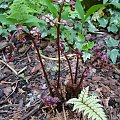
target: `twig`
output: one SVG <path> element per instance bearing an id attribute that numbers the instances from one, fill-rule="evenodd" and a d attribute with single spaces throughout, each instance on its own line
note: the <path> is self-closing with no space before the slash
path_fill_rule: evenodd
<path id="1" fill-rule="evenodd" d="M 6 107 L 17 107 L 19 105 L 17 104 L 7 104 L 9 105 L 5 105 L 1 107 L 0 108 L 1 109 L 2 109 Z"/>
<path id="2" fill-rule="evenodd" d="M 3 102 L 4 103 L 15 91 L 17 87 L 19 80 L 18 82 L 17 80 L 16 85 L 14 89 L 7 97 Z M 1 103 L 0 102 L 0 104 L 1 104 Z"/>
<path id="3" fill-rule="evenodd" d="M 64 120 L 68 120 L 67 119 L 65 111 L 65 108 L 64 103 L 62 106 L 64 118 Z"/>
<path id="4" fill-rule="evenodd" d="M 24 116 L 19 120 L 25 120 L 27 118 L 31 116 L 40 109 L 41 106 L 42 108 L 43 103 L 41 102 L 40 104 L 35 106 L 29 113 L 25 114 L 25 116 Z"/>
<path id="5" fill-rule="evenodd" d="M 17 71 L 16 71 L 7 63 L 2 60 L 0 60 L 0 62 L 4 64 L 10 69 L 14 72 L 15 75 L 18 75 Z"/>
<path id="6" fill-rule="evenodd" d="M 17 74 L 19 75 L 21 73 L 26 69 L 27 69 L 27 66 L 24 67 L 24 68 L 20 70 Z"/>
<path id="7" fill-rule="evenodd" d="M 1 110 L 0 111 L 1 114 L 6 114 L 4 113 L 8 114 L 12 114 L 13 112 L 12 110 L 11 112 L 6 110 L 7 111 Z"/>
<path id="8" fill-rule="evenodd" d="M 18 75 L 22 72 L 28 67 L 26 66 L 18 72 L 7 63 L 2 60 L 0 60 L 0 62 L 7 66 L 9 69 L 13 71 L 15 75 Z"/>
<path id="9" fill-rule="evenodd" d="M 53 60 L 54 61 L 58 61 L 59 58 L 57 57 L 53 58 L 45 56 L 46 55 L 41 54 L 41 57 L 45 59 Z M 68 54 L 67 57 L 71 57 L 76 56 L 76 54 Z M 66 58 L 62 56 L 61 58 L 60 56 L 60 60 L 66 60 Z"/>
<path id="10" fill-rule="evenodd" d="M 111 66 L 116 70 L 116 73 L 117 71 L 120 75 L 120 69 L 119 69 L 114 65 Z"/>

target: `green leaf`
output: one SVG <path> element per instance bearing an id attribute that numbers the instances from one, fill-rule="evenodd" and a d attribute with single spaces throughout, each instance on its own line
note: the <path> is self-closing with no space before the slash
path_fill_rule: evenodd
<path id="1" fill-rule="evenodd" d="M 58 17 L 58 13 L 57 10 L 51 0 L 45 0 L 46 5 L 51 13 L 52 13 L 55 18 Z"/>
<path id="2" fill-rule="evenodd" d="M 33 24 L 31 23 L 35 24 L 38 23 L 42 25 L 46 25 L 46 22 L 43 20 L 41 20 L 34 16 L 31 16 L 30 18 L 22 22 L 24 23 L 31 24 L 29 23 Z"/>
<path id="3" fill-rule="evenodd" d="M 0 14 L 0 23 L 2 23 L 4 25 L 9 25 L 13 23 L 11 22 L 6 18 L 9 17 L 5 14 Z"/>
<path id="4" fill-rule="evenodd" d="M 82 46 L 82 50 L 87 51 L 90 49 L 92 49 L 94 46 L 94 42 L 93 41 L 91 42 L 89 41 L 88 43 L 84 43 Z"/>
<path id="5" fill-rule="evenodd" d="M 16 27 L 15 25 L 10 25 L 8 28 L 9 33 L 10 32 L 18 29 Z"/>
<path id="6" fill-rule="evenodd" d="M 76 47 L 80 52 L 82 50 L 82 46 L 81 43 L 76 43 L 75 49 Z"/>
<path id="7" fill-rule="evenodd" d="M 82 24 L 84 22 L 84 18 L 85 12 L 80 1 L 81 0 L 77 0 L 76 3 L 75 7 L 79 15 L 82 20 Z"/>
<path id="8" fill-rule="evenodd" d="M 100 25 L 98 26 L 105 28 L 108 23 L 108 20 L 103 18 L 99 19 L 98 20 L 98 21 Z"/>
<path id="9" fill-rule="evenodd" d="M 67 104 L 72 103 L 72 104 L 76 102 L 80 102 L 79 101 L 77 98 L 73 98 L 69 100 L 68 99 Z"/>
<path id="10" fill-rule="evenodd" d="M 26 79 L 25 78 L 25 77 L 24 73 L 22 73 L 18 75 L 21 79 L 25 80 L 25 82 L 28 83 L 30 82 Z"/>
<path id="11" fill-rule="evenodd" d="M 103 0 L 103 4 L 107 3 L 109 1 L 107 0 Z"/>
<path id="12" fill-rule="evenodd" d="M 90 59 L 91 55 L 91 54 L 87 52 L 83 52 L 83 55 L 82 55 L 84 63 L 87 59 Z"/>
<path id="13" fill-rule="evenodd" d="M 54 66 L 53 69 L 53 71 L 57 72 L 58 70 L 58 66 Z"/>
<path id="14" fill-rule="evenodd" d="M 61 18 L 65 20 L 68 19 L 69 12 L 70 11 L 66 10 L 62 12 Z"/>
<path id="15" fill-rule="evenodd" d="M 117 59 L 117 58 L 120 54 L 118 49 L 112 49 L 109 54 L 110 54 L 110 59 L 111 59 L 113 64 L 115 64 Z"/>
<path id="16" fill-rule="evenodd" d="M 2 26 L 0 26 L 0 35 L 1 35 L 3 31 L 2 30 Z"/>
<path id="17" fill-rule="evenodd" d="M 7 7 L 8 9 L 8 5 L 6 3 L 2 3 L 0 6 L 0 8 L 6 9 Z"/>
<path id="18" fill-rule="evenodd" d="M 88 22 L 89 23 L 88 30 L 92 32 L 100 31 L 91 23 L 90 19 Z"/>
<path id="19" fill-rule="evenodd" d="M 55 26 L 51 28 L 50 29 L 48 34 L 49 34 L 54 37 L 55 40 L 57 38 L 56 31 L 56 27 Z"/>
<path id="20" fill-rule="evenodd" d="M 40 21 L 37 17 L 31 16 L 32 17 L 23 22 L 26 23 L 33 23 L 40 22 Z"/>
<path id="21" fill-rule="evenodd" d="M 4 0 L 0 0 L 0 3 L 4 2 L 2 1 Z"/>
<path id="22" fill-rule="evenodd" d="M 94 46 L 94 42 L 92 41 L 91 43 L 90 40 L 87 44 L 88 49 L 92 49 Z"/>
<path id="23" fill-rule="evenodd" d="M 111 24 L 111 25 L 107 27 L 109 33 L 110 32 L 116 33 L 118 30 L 118 29 L 115 24 Z"/>
<path id="24" fill-rule="evenodd" d="M 105 41 L 108 47 L 114 47 L 118 46 L 119 42 L 119 41 L 114 39 L 111 37 L 109 37 L 109 39 Z"/>
<path id="25" fill-rule="evenodd" d="M 99 5 L 95 5 L 88 9 L 88 11 L 86 13 L 84 21 L 85 22 L 88 17 L 101 8 L 105 6 L 105 3 L 104 5 L 102 4 L 97 4 Z"/>
<path id="26" fill-rule="evenodd" d="M 85 44 L 82 44 L 82 50 L 84 51 L 88 51 L 89 47 L 88 49 L 87 43 L 83 43 Z"/>
<path id="27" fill-rule="evenodd" d="M 109 3 L 111 4 L 118 8 L 119 10 L 120 8 L 120 3 L 115 2 L 111 2 L 113 3 Z"/>
<path id="28" fill-rule="evenodd" d="M 78 34 L 80 42 L 84 42 L 85 40 L 85 36 L 83 34 L 79 33 Z"/>
<path id="29" fill-rule="evenodd" d="M 73 98 L 69 100 L 68 100 L 67 104 L 70 103 L 68 104 L 73 104 L 74 106 L 73 105 L 73 110 L 78 110 L 78 112 L 84 111 L 83 112 L 84 116 L 87 115 L 87 118 L 91 118 L 93 120 L 107 120 L 107 118 L 104 112 L 102 107 L 104 107 L 100 104 L 99 103 L 100 100 L 97 98 L 98 97 L 93 95 L 89 96 L 88 97 L 88 93 L 89 87 L 87 87 L 83 89 L 79 95 L 78 100 L 77 98 Z"/>

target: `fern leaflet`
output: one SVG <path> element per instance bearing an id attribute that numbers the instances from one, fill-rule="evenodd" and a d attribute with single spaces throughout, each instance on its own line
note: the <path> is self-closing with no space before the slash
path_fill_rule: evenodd
<path id="1" fill-rule="evenodd" d="M 101 101 L 97 98 L 98 97 L 94 95 L 88 96 L 88 93 L 89 87 L 86 87 L 86 88 L 82 90 L 80 95 L 79 96 L 77 100 L 77 98 L 73 98 L 67 101 L 67 103 L 74 104 L 73 110 L 78 110 L 79 112 L 83 111 L 84 115 L 84 116 L 88 115 L 88 118 L 92 118 L 92 120 L 107 120 L 107 118 L 104 112 L 103 107 L 102 105 L 97 102 Z"/>

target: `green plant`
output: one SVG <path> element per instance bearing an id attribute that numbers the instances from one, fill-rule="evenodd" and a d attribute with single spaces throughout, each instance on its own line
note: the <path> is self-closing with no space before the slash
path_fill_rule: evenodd
<path id="1" fill-rule="evenodd" d="M 105 53 L 101 52 L 101 48 L 99 46 L 95 46 L 94 42 L 92 41 L 86 41 L 85 37 L 86 31 L 84 28 L 86 24 L 87 18 L 93 14 L 93 13 L 105 5 L 98 5 L 92 6 L 85 14 L 85 12 L 79 0 L 75 3 L 71 5 L 70 3 L 63 0 L 59 2 L 54 2 L 54 4 L 52 0 L 14 0 L 12 6 L 11 4 L 9 14 L 2 14 L 2 25 L 9 26 L 11 25 L 9 24 L 16 24 L 16 29 L 10 39 L 11 41 L 13 40 L 13 36 L 17 36 L 21 35 L 21 43 L 25 44 L 26 41 L 31 40 L 37 52 L 38 58 L 41 64 L 41 66 L 50 94 L 47 101 L 47 97 L 46 97 L 45 102 L 49 103 L 49 105 L 55 103 L 53 102 L 54 97 L 58 97 L 59 101 L 63 102 L 73 97 L 77 97 L 78 95 L 81 91 L 83 86 L 82 85 L 85 78 L 89 76 L 90 68 L 94 67 L 94 63 L 96 63 L 99 59 L 100 61 L 100 66 L 104 65 L 105 62 L 107 65 L 107 58 Z M 58 58 L 58 67 L 57 74 L 58 76 L 56 82 L 52 84 L 48 78 L 46 70 L 42 60 L 40 51 L 38 46 L 41 44 L 41 40 L 46 36 L 50 38 L 48 39 L 53 39 L 57 46 Z M 61 82 L 60 76 L 61 74 L 61 54 L 64 54 L 67 64 L 68 62 L 69 71 L 71 78 L 68 82 L 69 83 L 64 84 L 66 92 L 66 99 L 62 93 Z M 67 55 L 67 51 L 66 46 L 71 49 L 76 54 L 77 62 L 76 60 L 75 72 L 75 76 L 73 76 L 72 69 L 69 59 Z M 81 77 L 79 81 L 78 79 L 79 61 L 81 58 L 82 60 L 86 66 L 85 68 L 81 73 Z M 27 32 L 24 30 L 23 25 L 27 26 L 28 30 Z M 32 25 L 33 29 L 31 31 L 31 27 Z M 33 33 L 34 30 L 35 35 L 31 33 Z M 89 60 L 88 59 L 92 58 L 93 59 Z M 41 18 L 44 17 L 44 20 Z M 33 26 L 37 26 L 38 27 L 33 27 Z M 72 8 L 76 8 L 75 10 Z M 68 10 L 66 13 L 66 9 Z M 37 44 L 39 41 L 39 45 Z M 78 21 L 77 23 L 75 22 Z"/>
<path id="2" fill-rule="evenodd" d="M 78 112 L 84 111 L 83 112 L 84 116 L 87 116 L 87 118 L 91 118 L 93 120 L 107 120 L 107 118 L 103 109 L 103 106 L 99 103 L 100 101 L 97 97 L 97 96 L 93 94 L 93 95 L 90 96 L 88 95 L 89 87 L 87 87 L 83 89 L 79 95 L 78 98 L 73 98 L 67 101 L 67 104 L 74 104 L 73 108 L 73 112 L 74 110 L 78 110 Z"/>
<path id="3" fill-rule="evenodd" d="M 84 25 L 88 17 L 93 14 L 93 13 L 105 5 L 97 5 L 93 6 L 85 13 L 82 6 L 80 1 L 79 0 L 75 3 L 70 6 L 71 5 L 68 1 L 68 3 L 64 0 L 60 2 L 56 2 L 54 3 L 50 0 L 41 0 L 43 1 L 37 0 L 32 0 L 34 1 L 28 0 L 14 0 L 12 5 L 10 7 L 10 12 L 9 10 L 10 15 L 6 15 L 4 14 L 5 19 L 14 23 L 18 23 L 22 25 L 31 26 L 36 26 L 40 28 L 39 32 L 35 31 L 38 33 L 38 41 L 39 41 L 43 38 L 44 28 L 44 24 L 47 29 L 47 34 L 48 36 L 56 41 L 58 50 L 58 73 L 57 88 L 53 88 L 58 91 L 58 94 L 60 94 L 58 89 L 60 88 L 60 73 L 61 69 L 60 68 L 61 64 L 60 57 L 61 56 L 60 52 L 62 51 L 65 56 L 66 59 L 69 66 L 71 78 L 71 82 L 72 81 L 70 86 L 74 86 L 72 84 L 76 85 L 78 90 L 82 88 L 80 88 L 84 79 L 87 75 L 86 76 L 87 68 L 89 71 L 89 67 L 88 67 L 83 71 L 82 76 L 80 82 L 78 82 L 77 77 L 78 72 L 79 58 L 83 58 L 84 63 L 85 62 L 92 57 L 91 50 L 94 46 L 94 42 L 86 41 L 83 32 L 81 31 L 82 29 L 74 29 L 74 27 L 72 23 L 74 23 L 77 16 L 77 19 L 81 19 L 82 23 L 81 28 L 83 28 Z M 65 52 L 61 47 L 60 45 L 62 40 L 64 41 L 64 45 L 63 46 L 67 43 L 68 43 L 68 47 L 70 43 L 74 43 L 73 47 L 77 57 L 76 67 L 75 78 L 73 79 L 71 67 L 69 61 Z M 30 32 L 27 33 L 30 37 L 34 45 L 36 50 L 43 70 L 44 76 L 49 87 L 50 93 L 52 96 L 53 94 L 51 88 L 50 82 L 49 82 L 46 71 L 43 64 L 40 53 L 34 38 Z M 43 24 L 43 20 L 38 19 L 36 16 L 38 15 L 40 14 L 49 20 L 49 23 L 45 22 Z M 105 54 L 100 54 L 93 62 L 93 64 L 96 60 L 101 59 L 99 56 L 103 56 Z M 17 33 L 18 35 L 21 30 L 24 34 L 24 29 L 18 28 Z M 75 5 L 75 14 L 73 9 L 70 9 L 70 7 L 74 7 Z M 70 21 L 71 16 L 75 16 L 75 18 Z M 66 7 L 68 10 L 68 12 L 66 12 Z M 42 14 L 42 10 L 44 11 Z M 45 16 L 48 15 L 49 12 L 49 16 Z M 50 23 L 51 21 L 52 25 Z M 71 88 L 74 89 L 76 88 Z"/>
<path id="4" fill-rule="evenodd" d="M 96 27 L 95 26 L 98 28 L 104 28 L 105 30 L 105 28 L 109 31 L 107 32 L 111 32 L 115 34 L 119 31 L 120 23 L 119 21 L 120 17 L 119 11 L 120 7 L 119 8 L 120 4 L 118 1 L 114 1 L 114 0 L 112 1 L 105 1 L 104 3 L 106 7 L 104 7 L 95 13 L 92 17 L 92 18 L 89 23 L 90 25 L 93 24 L 91 25 L 95 27 L 93 27 L 95 32 L 99 30 L 94 28 Z M 88 29 L 91 30 L 93 29 Z"/>
<path id="5" fill-rule="evenodd" d="M 117 57 L 120 56 L 120 53 L 118 47 L 117 49 L 119 42 L 119 41 L 114 39 L 111 37 L 110 37 L 106 40 L 107 48 L 108 46 L 107 54 L 110 58 L 111 59 L 113 64 L 115 64 L 117 60 Z M 117 48 L 114 48 L 115 47 Z"/>

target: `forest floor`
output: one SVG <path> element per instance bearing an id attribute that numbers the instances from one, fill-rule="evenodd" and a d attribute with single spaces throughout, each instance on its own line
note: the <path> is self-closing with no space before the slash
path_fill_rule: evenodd
<path id="1" fill-rule="evenodd" d="M 37 55 L 33 47 L 32 46 L 31 48 L 29 44 L 25 44 L 27 45 L 22 46 L 18 49 L 16 53 L 14 62 L 10 62 L 8 63 L 4 62 L 4 52 L 5 51 L 1 50 L 0 55 L 0 120 L 65 120 L 65 116 L 67 120 L 80 120 L 79 114 L 77 114 L 71 110 L 63 108 L 62 109 L 60 113 L 59 110 L 55 109 L 55 106 L 46 106 L 42 105 L 41 101 L 41 97 L 43 93 L 44 95 L 46 91 L 41 89 L 47 87 L 41 66 L 38 59 Z M 120 120 L 120 59 L 118 58 L 117 62 L 112 69 L 107 69 L 105 68 L 101 69 L 98 67 L 90 69 L 92 70 L 92 75 L 86 79 L 83 83 L 83 87 L 89 86 L 90 90 L 90 92 L 93 92 L 97 94 L 101 100 L 104 107 L 105 112 L 108 117 L 108 120 Z M 51 45 L 51 43 L 49 43 L 47 47 L 43 50 L 42 51 L 42 59 L 44 63 L 46 71 L 47 71 L 48 75 L 48 79 L 49 79 L 51 83 L 57 80 L 57 54 L 56 47 Z M 61 58 L 61 75 L 60 77 L 62 82 L 66 81 L 70 78 L 69 69 L 65 60 Z M 109 36 L 110 34 L 105 33 L 103 34 L 96 34 L 96 39 L 94 40 L 97 44 L 106 46 L 105 45 L 105 38 Z M 73 75 L 75 74 L 76 58 L 73 54 L 74 53 L 67 53 L 70 54 L 70 62 L 72 66 L 72 69 Z M 80 62 L 79 67 L 78 79 L 80 79 L 82 69 L 84 68 L 84 64 L 83 64 L 80 59 L 79 64 Z M 5 40 L 1 40 L 3 41 L 0 41 L 0 45 L 4 44 Z M 119 36 L 117 40 L 120 40 Z M 120 50 L 120 45 L 119 48 Z M 51 59 L 54 58 L 56 59 Z"/>

